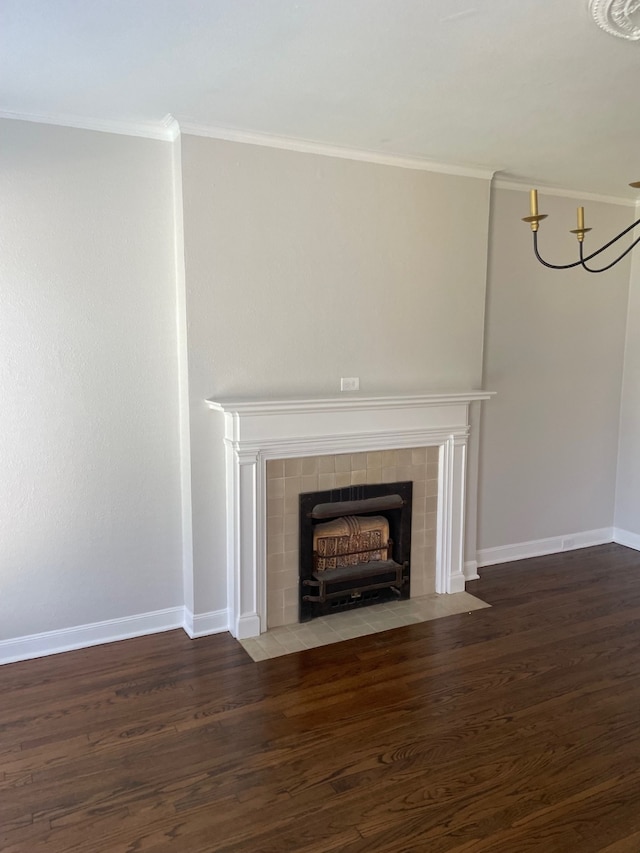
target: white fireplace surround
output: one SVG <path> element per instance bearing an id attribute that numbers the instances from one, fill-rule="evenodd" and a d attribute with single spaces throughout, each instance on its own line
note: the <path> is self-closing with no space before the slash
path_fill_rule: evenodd
<path id="1" fill-rule="evenodd" d="M 211 408 L 223 413 L 226 451 L 227 574 L 229 630 L 238 639 L 253 638 L 266 630 L 266 566 L 266 460 L 433 446 L 439 446 L 436 571 L 436 593 L 451 593 L 464 591 L 463 554 L 467 441 L 469 434 L 469 404 L 492 397 L 491 392 L 468 391 L 405 396 L 393 395 L 369 397 L 350 395 L 323 398 L 257 399 L 224 399 L 207 401 Z"/>

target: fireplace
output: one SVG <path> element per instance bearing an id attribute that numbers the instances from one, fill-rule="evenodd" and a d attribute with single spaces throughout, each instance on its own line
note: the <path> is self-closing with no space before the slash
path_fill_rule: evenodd
<path id="1" fill-rule="evenodd" d="M 371 485 L 355 485 L 323 492 L 302 493 L 299 497 L 300 536 L 299 541 L 299 621 L 303 622 L 327 614 L 371 605 L 392 599 L 405 599 L 410 597 L 410 581 L 412 481 Z"/>
<path id="2" fill-rule="evenodd" d="M 470 403 L 491 398 L 490 391 L 456 391 L 414 395 L 391 395 L 372 397 L 354 395 L 314 398 L 208 400 L 209 406 L 223 416 L 226 467 L 225 494 L 221 499 L 226 508 L 227 604 L 229 631 L 239 639 L 254 637 L 267 630 L 268 596 L 267 569 L 270 538 L 272 552 L 284 566 L 292 537 L 299 538 L 297 529 L 288 532 L 286 514 L 297 511 L 297 495 L 305 489 L 304 460 L 335 456 L 335 486 L 340 486 L 343 478 L 353 484 L 362 482 L 360 468 L 338 471 L 337 458 L 354 460 L 362 455 L 427 448 L 437 453 L 437 508 L 435 524 L 435 593 L 463 592 L 465 585 L 464 545 L 466 478 Z M 295 497 L 286 493 L 272 501 L 282 506 L 284 529 L 268 537 L 268 483 L 270 476 L 284 480 L 287 468 L 295 468 L 293 479 L 301 478 Z M 297 610 L 297 589 L 296 598 L 286 605 Z M 324 487 L 318 473 L 318 488 Z M 401 474 L 396 480 L 408 479 Z"/>

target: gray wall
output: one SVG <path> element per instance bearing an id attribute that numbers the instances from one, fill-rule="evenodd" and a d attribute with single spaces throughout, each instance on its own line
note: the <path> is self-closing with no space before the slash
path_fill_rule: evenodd
<path id="1" fill-rule="evenodd" d="M 1 122 L 0 251 L 0 640 L 183 605 L 200 615 L 226 607 L 222 425 L 203 400 L 223 395 L 336 394 L 341 376 L 360 376 L 362 393 L 407 392 L 485 387 L 499 394 L 483 408 L 479 547 L 490 548 L 612 525 L 629 268 L 624 263 L 605 276 L 545 272 L 531 257 L 530 232 L 520 221 L 528 203 L 524 192 L 495 190 L 489 224 L 489 182 L 187 136 L 180 145 L 22 122 Z M 640 279 L 636 265 L 632 278 L 615 524 L 640 535 L 635 509 L 640 473 L 638 430 Z M 561 236 L 575 222 L 575 201 L 545 196 L 544 205 L 553 216 L 541 232 L 542 245 L 554 259 L 574 252 L 573 237 Z M 631 221 L 629 208 L 594 202 L 586 205 L 594 243 Z M 468 560 L 473 558 L 475 496 L 471 488 Z M 470 453 L 471 485 L 478 456 Z"/>
<path id="2" fill-rule="evenodd" d="M 500 189 L 492 192 L 484 385 L 498 394 L 482 411 L 478 546 L 484 549 L 612 526 L 629 267 L 627 260 L 605 274 L 591 275 L 581 270 L 553 271 L 544 268 L 533 258 L 530 228 L 519 220 L 528 213 L 528 197 L 522 192 Z M 576 238 L 568 232 L 575 227 L 577 203 L 585 205 L 587 224 L 594 229 L 587 245 L 596 248 L 632 221 L 632 209 L 620 205 L 586 202 L 540 194 L 540 211 L 551 215 L 540 228 L 540 250 L 551 262 L 560 263 L 577 258 Z"/>
<path id="3" fill-rule="evenodd" d="M 0 640 L 180 605 L 180 525 L 175 342 L 175 299 L 173 266 L 170 147 L 162 142 L 14 121 L 1 121 L 0 134 L 0 510 Z"/>
<path id="4" fill-rule="evenodd" d="M 223 458 L 220 421 L 203 404 L 204 398 L 230 395 L 329 394 L 338 392 L 341 376 L 359 376 L 361 393 L 470 389 L 478 386 L 481 380 L 489 192 L 488 180 L 417 171 L 202 138 L 184 136 L 182 146 L 192 457 L 195 583 L 198 612 L 225 607 Z"/>

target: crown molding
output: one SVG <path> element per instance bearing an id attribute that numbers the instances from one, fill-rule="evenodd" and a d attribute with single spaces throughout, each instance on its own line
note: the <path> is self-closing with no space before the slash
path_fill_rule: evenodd
<path id="1" fill-rule="evenodd" d="M 631 207 L 636 207 L 637 200 L 632 198 L 621 196 L 612 196 L 578 191 L 566 188 L 548 186 L 538 183 L 537 187 L 540 193 L 552 196 L 556 196 L 581 200 L 614 204 Z M 494 178 L 492 186 L 499 189 L 504 189 L 528 192 L 531 189 L 532 181 L 525 182 L 513 179 Z"/>
<path id="2" fill-rule="evenodd" d="M 57 114 L 31 114 L 0 110 L 0 119 L 23 121 L 174 142 L 181 134 L 192 135 L 227 141 L 352 160 L 415 170 L 490 180 L 494 188 L 528 192 L 532 182 L 513 178 L 496 177 L 498 170 L 479 167 L 433 161 L 418 157 L 405 156 L 370 150 L 336 146 L 311 140 L 260 133 L 230 128 L 179 121 L 168 112 L 161 121 L 154 122 L 130 122 Z M 546 186 L 538 182 L 538 189 L 547 195 L 640 208 L 640 199 L 577 191 L 569 188 Z"/>
<path id="3" fill-rule="evenodd" d="M 209 125 L 178 121 L 169 113 L 160 122 L 128 122 L 59 114 L 34 114 L 0 111 L 0 118 L 62 126 L 173 142 L 181 133 L 215 139 L 352 160 L 415 170 L 491 180 L 495 170 L 487 168 L 433 161 L 422 158 L 362 149 L 336 146 L 326 143 Z"/>
<path id="4" fill-rule="evenodd" d="M 180 133 L 221 140 L 338 158 L 438 173 L 489 180 L 493 177 L 495 170 L 489 168 L 437 162 L 418 157 L 408 156 L 370 150 L 338 146 L 305 139 L 268 134 L 223 127 L 179 121 Z"/>
<path id="5" fill-rule="evenodd" d="M 172 142 L 181 134 L 186 134 L 259 146 L 392 166 L 422 171 L 491 180 L 495 170 L 487 168 L 431 161 L 423 158 L 338 146 L 310 140 L 267 134 L 209 125 L 178 121 L 169 113 L 160 122 L 129 122 L 59 114 L 34 114 L 0 111 L 0 118 L 61 126 Z"/>
<path id="6" fill-rule="evenodd" d="M 172 141 L 176 139 L 179 133 L 179 126 L 173 117 L 169 115 L 159 122 L 129 122 L 68 115 L 50 114 L 34 114 L 0 111 L 0 118 L 38 123 L 131 136 L 155 139 L 163 141 Z"/>
<path id="7" fill-rule="evenodd" d="M 177 120 L 173 116 L 171 113 L 167 113 L 160 123 L 166 135 L 164 138 L 170 141 L 175 141 L 180 135 L 180 126 Z"/>

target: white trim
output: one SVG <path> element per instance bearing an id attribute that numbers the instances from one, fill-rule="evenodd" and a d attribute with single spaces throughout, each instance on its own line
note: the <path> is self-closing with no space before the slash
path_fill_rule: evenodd
<path id="1" fill-rule="evenodd" d="M 624 346 L 618 421 L 617 425 L 616 472 L 614 506 L 614 541 L 618 542 L 617 535 L 632 537 L 636 535 L 617 527 L 616 523 L 622 512 L 622 470 L 626 460 L 626 442 L 622 441 L 623 430 L 627 420 L 627 407 L 631 404 L 635 419 L 635 404 L 630 396 L 630 388 L 633 395 L 636 386 L 635 377 L 635 364 L 631 365 L 630 350 L 630 344 L 635 333 L 635 313 L 632 309 L 632 303 L 635 298 L 635 281 L 640 272 L 640 254 L 635 252 L 632 257 L 628 291 L 626 303 L 626 320 L 624 334 Z M 640 219 L 640 198 L 635 210 L 635 217 Z"/>
<path id="2" fill-rule="evenodd" d="M 573 550 L 608 543 L 614 541 L 613 528 L 602 528 L 587 531 L 508 545 L 478 550 L 477 555 L 477 565 L 481 567 L 555 553 Z"/>
<path id="3" fill-rule="evenodd" d="M 431 407 L 486 400 L 497 393 L 481 390 L 473 390 L 464 392 L 438 392 L 430 394 L 408 395 L 387 395 L 365 396 L 345 394 L 327 397 L 297 397 L 269 400 L 257 398 L 222 398 L 218 400 L 210 399 L 206 401 L 207 405 L 214 410 L 242 415 L 298 414 L 312 412 L 355 411 L 373 409 L 377 410 L 421 407 Z"/>
<path id="4" fill-rule="evenodd" d="M 245 441 L 242 445 L 243 451 L 254 454 L 261 450 L 271 459 L 292 458 L 302 456 L 316 456 L 336 454 L 431 446 L 444 442 L 454 433 L 459 436 L 463 434 L 459 426 L 451 426 L 439 429 L 384 431 L 366 433 L 337 435 L 333 437 L 322 436 L 297 439 L 264 439 L 253 442 Z M 237 442 L 226 437 L 225 442 L 235 449 Z M 469 430 L 468 426 L 463 429 L 466 436 Z"/>
<path id="5" fill-rule="evenodd" d="M 535 184 L 541 195 L 548 195 L 604 203 L 635 207 L 637 199 L 623 196 L 612 196 L 579 191 L 567 188 L 547 186 L 534 179 L 526 180 L 498 178 L 493 179 L 492 187 L 499 189 L 504 189 L 524 192 L 528 192 Z"/>
<path id="6" fill-rule="evenodd" d="M 191 639 L 221 633 L 228 631 L 228 613 L 226 609 L 198 614 L 193 614 L 186 606 L 184 609 L 184 630 Z"/>
<path id="7" fill-rule="evenodd" d="M 493 168 L 471 165 L 444 163 L 430 160 L 417 156 L 409 156 L 379 151 L 338 146 L 329 143 L 312 140 L 210 125 L 179 121 L 181 133 L 221 140 L 331 157 L 392 166 L 402 168 L 490 180 L 495 172 Z"/>
<path id="8" fill-rule="evenodd" d="M 4 119 L 46 124 L 137 137 L 149 138 L 164 141 L 173 141 L 179 133 L 179 129 L 173 117 L 169 116 L 158 122 L 130 122 L 69 115 L 19 113 L 7 111 L 0 111 L 0 118 Z"/>
<path id="9" fill-rule="evenodd" d="M 477 580 L 481 577 L 478 573 L 478 563 L 475 559 L 470 561 L 465 561 L 463 569 L 464 573 L 465 581 Z"/>
<path id="10" fill-rule="evenodd" d="M 613 541 L 618 544 L 640 551 L 640 535 L 635 533 L 618 528 L 614 528 L 613 533 Z"/>
<path id="11" fill-rule="evenodd" d="M 238 640 L 247 639 L 258 636 L 260 633 L 260 617 L 256 615 L 252 615 L 250 616 L 240 616 L 237 622 L 236 634 L 235 635 Z M 266 604 L 262 612 L 266 613 Z M 266 588 L 264 591 L 266 600 Z"/>
<path id="12" fill-rule="evenodd" d="M 0 664 L 30 659 L 151 634 L 158 633 L 184 627 L 184 608 L 180 606 L 116 619 L 108 620 L 4 640 L 0 642 Z"/>
<path id="13" fill-rule="evenodd" d="M 169 113 L 168 113 L 160 123 L 166 134 L 165 138 L 169 141 L 174 141 L 178 139 L 181 133 L 178 121 Z"/>
<path id="14" fill-rule="evenodd" d="M 425 441 L 425 445 L 439 443 L 437 520 L 436 575 L 435 582 L 435 592 L 440 594 L 462 592 L 465 588 L 462 553 L 463 553 L 465 493 L 466 453 L 468 424 L 465 429 L 454 431 L 445 439 L 439 439 L 436 434 L 431 441 Z"/>
<path id="15" fill-rule="evenodd" d="M 191 429 L 189 391 L 189 360 L 187 326 L 185 249 L 184 234 L 183 193 L 181 151 L 181 139 L 178 135 L 171 146 L 173 221 L 174 240 L 175 306 L 178 409 L 178 419 L 180 470 L 182 563 L 183 602 L 186 611 L 191 612 L 196 609 L 194 597 L 193 521 L 192 490 Z"/>
<path id="16" fill-rule="evenodd" d="M 179 121 L 169 114 L 159 121 L 126 121 L 62 114 L 34 114 L 5 111 L 0 111 L 0 118 L 46 124 L 168 141 L 173 141 L 181 134 L 185 134 L 259 146 L 403 168 L 486 180 L 491 181 L 496 169 L 480 166 L 438 162 L 415 156 L 339 146 L 319 141 L 203 124 Z"/>

